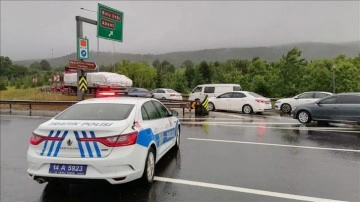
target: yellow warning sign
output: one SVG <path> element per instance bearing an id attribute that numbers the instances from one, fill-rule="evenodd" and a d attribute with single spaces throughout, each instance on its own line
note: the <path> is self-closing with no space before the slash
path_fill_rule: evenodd
<path id="1" fill-rule="evenodd" d="M 84 92 L 87 91 L 87 83 L 86 76 L 80 76 L 79 79 L 79 89 Z"/>

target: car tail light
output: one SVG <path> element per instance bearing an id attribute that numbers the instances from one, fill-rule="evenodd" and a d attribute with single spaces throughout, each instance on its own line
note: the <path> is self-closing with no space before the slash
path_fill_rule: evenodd
<path id="1" fill-rule="evenodd" d="M 266 101 L 260 99 L 256 99 L 256 102 L 261 103 L 265 103 Z"/>
<path id="2" fill-rule="evenodd" d="M 63 140 L 63 138 L 57 137 L 46 137 L 38 135 L 34 133 L 32 133 L 30 140 L 30 144 L 35 145 L 37 145 L 46 140 L 55 141 L 59 141 Z"/>
<path id="3" fill-rule="evenodd" d="M 81 141 L 94 141 L 99 142 L 106 146 L 111 147 L 115 147 L 126 146 L 135 144 L 137 140 L 138 132 L 136 131 L 131 133 L 114 136 L 109 137 L 97 138 L 80 138 L 76 140 Z"/>
<path id="4" fill-rule="evenodd" d="M 170 94 L 170 96 L 176 96 L 176 94 Z"/>

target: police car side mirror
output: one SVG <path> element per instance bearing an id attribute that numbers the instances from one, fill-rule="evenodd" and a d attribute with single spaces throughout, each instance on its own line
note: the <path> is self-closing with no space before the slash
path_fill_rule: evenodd
<path id="1" fill-rule="evenodd" d="M 178 116 L 178 112 L 174 110 L 169 110 L 169 116 Z"/>

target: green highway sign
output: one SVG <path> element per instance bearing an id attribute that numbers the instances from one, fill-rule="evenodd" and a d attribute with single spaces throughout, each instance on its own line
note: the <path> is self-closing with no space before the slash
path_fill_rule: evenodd
<path id="1" fill-rule="evenodd" d="M 123 16 L 124 18 L 123 12 L 117 10 L 98 3 L 98 11 L 97 32 L 97 36 L 101 38 L 117 41 L 122 42 L 123 40 Z"/>

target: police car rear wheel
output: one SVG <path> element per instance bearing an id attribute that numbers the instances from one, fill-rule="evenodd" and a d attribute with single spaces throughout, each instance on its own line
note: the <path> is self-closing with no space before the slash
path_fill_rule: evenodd
<path id="1" fill-rule="evenodd" d="M 152 183 L 154 177 L 155 169 L 155 153 L 153 148 L 151 147 L 148 152 L 147 157 L 145 163 L 145 167 L 144 172 L 142 177 L 142 181 L 146 184 L 148 184 Z"/>
<path id="2" fill-rule="evenodd" d="M 209 101 L 208 106 L 209 111 L 214 111 L 215 109 L 215 107 L 213 103 L 211 101 L 210 103 Z"/>

